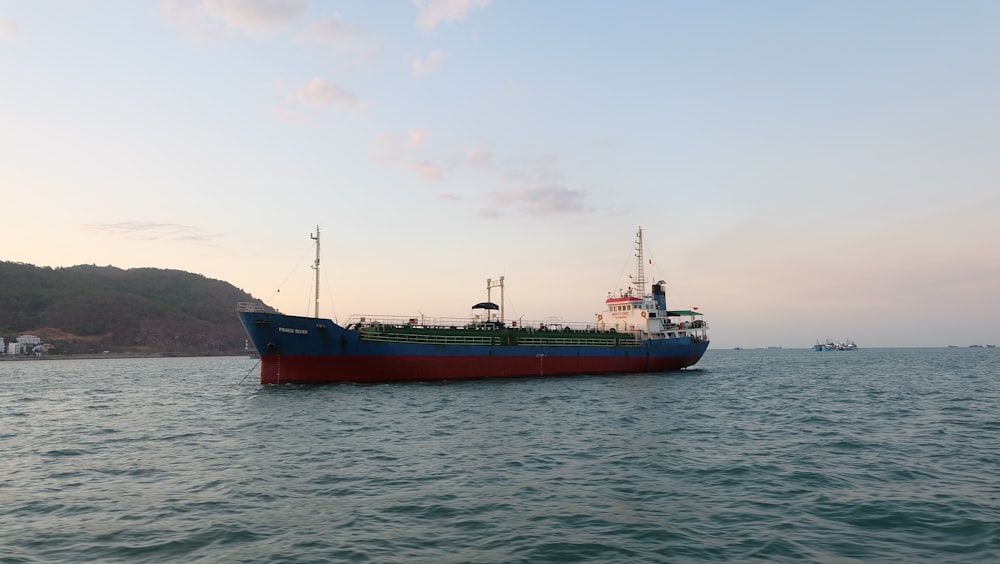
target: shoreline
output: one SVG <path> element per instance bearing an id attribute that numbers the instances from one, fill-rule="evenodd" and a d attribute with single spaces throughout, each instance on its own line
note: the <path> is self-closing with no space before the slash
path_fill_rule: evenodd
<path id="1" fill-rule="evenodd" d="M 33 356 L 20 356 L 0 355 L 0 362 L 41 361 L 50 360 L 108 359 L 137 359 L 189 357 L 232 357 L 245 356 L 249 357 L 249 353 L 234 353 L 99 353 Z"/>

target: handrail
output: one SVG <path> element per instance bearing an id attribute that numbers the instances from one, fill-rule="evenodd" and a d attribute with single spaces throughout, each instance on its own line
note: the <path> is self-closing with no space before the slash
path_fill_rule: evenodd
<path id="1" fill-rule="evenodd" d="M 461 344 L 500 345 L 500 337 L 494 336 L 423 334 L 389 333 L 361 332 L 359 337 L 365 341 L 394 342 L 429 344 Z"/>
<path id="2" fill-rule="evenodd" d="M 418 327 L 432 329 L 463 328 L 477 328 L 483 330 L 497 329 L 526 330 L 543 330 L 552 331 L 568 329 L 575 331 L 600 332 L 594 323 L 554 321 L 527 321 L 507 322 L 501 327 L 497 321 L 473 318 L 386 315 L 376 314 L 350 315 L 345 325 L 369 326 L 378 325 L 405 327 Z"/>
<path id="3" fill-rule="evenodd" d="M 501 345 L 505 342 L 517 346 L 593 346 L 597 347 L 620 346 L 639 346 L 641 341 L 625 335 L 604 338 L 584 337 L 551 336 L 547 337 L 535 336 L 519 336 L 515 339 L 504 339 L 501 335 L 488 333 L 480 334 L 467 334 L 417 333 L 374 330 L 362 330 L 359 337 L 365 341 L 434 344 Z"/>
<path id="4" fill-rule="evenodd" d="M 598 339 L 576 338 L 544 338 L 531 337 L 527 338 L 519 338 L 516 344 L 524 346 L 593 346 L 606 347 L 610 346 L 635 347 L 640 346 L 641 341 L 634 339 Z"/>

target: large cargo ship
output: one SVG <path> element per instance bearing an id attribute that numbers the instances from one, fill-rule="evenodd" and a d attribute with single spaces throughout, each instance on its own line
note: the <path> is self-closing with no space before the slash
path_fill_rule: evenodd
<path id="1" fill-rule="evenodd" d="M 430 318 L 423 315 L 406 316 L 354 315 L 343 325 L 319 317 L 318 294 L 315 317 L 294 316 L 271 312 L 259 302 L 238 304 L 238 316 L 260 358 L 261 384 L 302 383 L 427 381 L 506 377 L 543 377 L 564 375 L 644 373 L 681 370 L 697 363 L 709 346 L 708 327 L 698 309 L 667 310 L 665 282 L 654 282 L 648 294 L 644 270 L 642 228 L 636 234 L 636 272 L 628 289 L 608 294 L 602 311 L 590 323 L 508 322 L 504 317 L 504 278 L 487 280 L 487 301 L 474 304 L 470 318 Z M 315 268 L 319 279 L 319 228 L 313 237 L 317 250 Z M 491 291 L 499 289 L 500 305 L 491 301 Z"/>

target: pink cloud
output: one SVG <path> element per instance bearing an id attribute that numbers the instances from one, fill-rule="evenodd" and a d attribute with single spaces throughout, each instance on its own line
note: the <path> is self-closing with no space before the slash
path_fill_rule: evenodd
<path id="1" fill-rule="evenodd" d="M 413 170 L 414 170 L 422 177 L 427 180 L 438 182 L 444 178 L 446 171 L 441 168 L 437 165 L 425 160 L 419 161 L 405 161 L 404 164 Z"/>
<path id="2" fill-rule="evenodd" d="M 448 171 L 446 167 L 413 155 L 419 153 L 428 134 L 428 130 L 413 128 L 403 135 L 387 133 L 381 135 L 376 138 L 375 145 L 376 159 L 382 162 L 403 167 L 413 171 L 424 179 L 436 182 L 442 180 Z"/>
<path id="3" fill-rule="evenodd" d="M 279 84 L 279 88 L 285 91 L 284 102 L 272 110 L 274 116 L 278 119 L 287 123 L 297 125 L 307 125 L 315 122 L 311 114 L 328 110 L 350 114 L 357 118 L 364 119 L 371 104 L 361 99 L 352 92 L 342 86 L 319 77 L 314 77 L 305 84 L 297 87 L 293 87 L 285 84 Z"/>
<path id="4" fill-rule="evenodd" d="M 519 163 L 497 163 L 493 152 L 488 147 L 471 150 L 455 150 L 440 158 L 427 158 L 424 142 L 428 134 L 426 129 L 411 129 L 405 134 L 382 134 L 376 140 L 376 157 L 382 162 L 411 170 L 426 181 L 443 182 L 451 175 L 466 171 L 478 172 L 490 181 L 518 187 L 483 195 L 488 197 L 494 204 L 476 213 L 485 218 L 498 218 L 507 210 L 533 215 L 573 214 L 585 212 L 586 191 L 567 187 L 561 182 L 557 167 L 557 158 L 552 155 L 544 155 Z M 448 193 L 441 197 L 453 200 L 465 199 Z"/>
<path id="5" fill-rule="evenodd" d="M 443 51 L 435 50 L 430 53 L 424 60 L 419 57 L 414 57 L 412 63 L 412 71 L 415 76 L 424 76 L 439 71 L 443 63 L 444 57 Z"/>
<path id="6" fill-rule="evenodd" d="M 298 38 L 303 42 L 319 45 L 330 45 L 339 51 L 348 52 L 356 54 L 356 63 L 370 63 L 376 58 L 382 44 L 377 35 L 355 24 L 349 22 L 339 15 L 331 15 L 323 17 L 307 26 L 299 33 Z"/>
<path id="7" fill-rule="evenodd" d="M 407 144 L 408 147 L 415 147 L 419 146 L 427 135 L 427 129 L 409 129 L 409 138 Z"/>
<path id="8" fill-rule="evenodd" d="M 466 16 L 469 11 L 475 8 L 485 8 L 490 4 L 490 0 L 413 0 L 418 9 L 417 26 L 424 31 L 430 31 L 442 22 L 447 23 L 462 19 Z"/>
<path id="9" fill-rule="evenodd" d="M 14 40 L 19 34 L 19 24 L 14 20 L 4 18 L 0 18 L 0 40 Z"/>
<path id="10" fill-rule="evenodd" d="M 297 92 L 296 97 L 300 102 L 320 108 L 331 106 L 341 110 L 360 109 L 361 101 L 352 93 L 337 84 L 326 81 L 318 77 L 314 77 L 308 84 Z"/>
<path id="11" fill-rule="evenodd" d="M 191 39 L 213 41 L 217 41 L 225 38 L 232 33 L 240 33 L 255 37 L 271 35 L 283 30 L 305 15 L 308 5 L 306 0 L 162 0 L 161 11 L 166 20 Z"/>

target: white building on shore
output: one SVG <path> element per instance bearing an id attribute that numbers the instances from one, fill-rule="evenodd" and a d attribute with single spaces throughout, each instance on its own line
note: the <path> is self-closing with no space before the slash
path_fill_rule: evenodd
<path id="1" fill-rule="evenodd" d="M 6 353 L 9 356 L 28 355 L 33 352 L 37 353 L 42 352 L 48 352 L 38 348 L 42 346 L 42 338 L 32 335 L 21 335 L 14 341 L 5 344 L 4 338 L 0 338 L 0 354 Z"/>
<path id="2" fill-rule="evenodd" d="M 17 342 L 27 347 L 33 347 L 41 344 L 42 341 L 41 338 L 33 335 L 22 335 L 17 338 Z"/>

